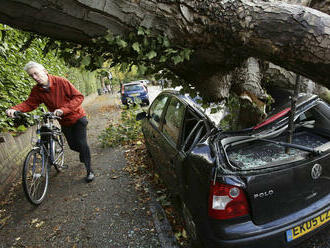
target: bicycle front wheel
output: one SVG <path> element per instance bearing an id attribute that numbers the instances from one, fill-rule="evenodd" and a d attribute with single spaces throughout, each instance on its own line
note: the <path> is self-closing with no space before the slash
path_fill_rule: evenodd
<path id="1" fill-rule="evenodd" d="M 64 166 L 64 145 L 63 138 L 62 134 L 58 134 L 60 135 L 56 135 L 56 136 L 53 140 L 53 152 L 54 160 L 53 164 L 56 170 L 59 172 L 66 168 L 66 166 Z"/>
<path id="2" fill-rule="evenodd" d="M 32 149 L 28 154 L 25 160 L 22 175 L 22 183 L 24 192 L 27 198 L 31 203 L 35 205 L 39 205 L 44 199 L 46 195 L 48 187 L 48 171 L 47 166 L 48 160 L 45 155 L 40 149 Z"/>

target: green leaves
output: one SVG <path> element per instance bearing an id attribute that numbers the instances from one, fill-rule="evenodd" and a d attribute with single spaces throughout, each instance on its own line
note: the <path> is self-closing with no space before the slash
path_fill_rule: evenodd
<path id="1" fill-rule="evenodd" d="M 144 28 L 143 27 L 139 27 L 138 30 L 137 34 L 142 36 L 145 35 Z"/>
<path id="2" fill-rule="evenodd" d="M 21 126 L 18 126 L 16 130 L 19 132 L 23 132 L 27 130 L 27 128 L 23 125 L 19 125 Z"/>
<path id="3" fill-rule="evenodd" d="M 114 38 L 111 32 L 108 32 L 106 36 L 104 38 L 110 43 L 112 43 L 114 40 Z"/>
<path id="4" fill-rule="evenodd" d="M 138 42 L 134 42 L 132 46 L 133 50 L 137 52 L 139 55 L 141 51 L 140 47 L 140 44 Z"/>
<path id="5" fill-rule="evenodd" d="M 104 58 L 101 56 L 99 56 L 95 58 L 95 62 L 93 63 L 97 66 L 95 67 L 102 67 L 102 66 L 104 62 Z"/>
<path id="6" fill-rule="evenodd" d="M 147 29 L 145 29 L 145 28 L 140 26 L 138 29 L 138 30 L 137 34 L 143 36 L 149 36 L 151 33 L 151 31 Z"/>
<path id="7" fill-rule="evenodd" d="M 167 48 L 170 47 L 170 43 L 167 37 L 164 37 L 163 42 L 163 46 Z"/>
<path id="8" fill-rule="evenodd" d="M 150 60 L 157 56 L 157 53 L 154 51 L 150 51 L 150 52 L 146 54 L 146 57 Z"/>
<path id="9" fill-rule="evenodd" d="M 143 64 L 142 64 L 138 66 L 138 72 L 140 75 L 144 75 L 146 72 L 148 68 Z"/>
<path id="10" fill-rule="evenodd" d="M 89 46 L 79 47 L 77 45 L 66 43 L 65 49 L 71 50 L 71 52 L 67 51 L 61 53 L 67 62 L 76 67 L 83 66 L 90 70 L 100 69 L 103 65 L 102 62 L 111 61 L 112 66 L 123 64 L 132 65 L 136 65 L 139 69 L 139 73 L 153 73 L 165 68 L 171 68 L 176 65 L 190 59 L 192 51 L 191 49 L 171 46 L 169 38 L 165 35 L 153 35 L 150 30 L 143 27 L 139 27 L 134 31 L 130 32 L 127 36 L 114 36 L 109 30 L 104 37 L 93 38 L 93 45 Z M 81 59 L 72 60 L 72 54 L 78 51 L 84 55 Z M 126 69 L 126 65 L 122 67 Z"/>
<path id="11" fill-rule="evenodd" d="M 184 58 L 182 56 L 178 55 L 173 57 L 172 56 L 172 60 L 176 66 L 179 62 L 180 63 L 184 61 Z"/>
<path id="12" fill-rule="evenodd" d="M 180 54 L 185 60 L 189 60 L 190 58 L 191 53 L 192 55 L 192 50 L 190 49 L 184 48 L 186 49 L 183 49 L 180 53 Z"/>
<path id="13" fill-rule="evenodd" d="M 159 60 L 160 63 L 163 63 L 167 61 L 167 57 L 163 55 L 162 55 Z"/>
<path id="14" fill-rule="evenodd" d="M 81 62 L 81 65 L 86 66 L 88 66 L 89 65 L 91 61 L 91 57 L 88 55 L 84 57 L 83 58 Z"/>
<path id="15" fill-rule="evenodd" d="M 124 145 L 130 142 L 133 142 L 142 139 L 141 122 L 135 120 L 136 113 L 136 109 L 130 109 L 128 110 L 123 110 L 121 113 L 121 117 L 119 123 L 111 122 L 109 126 L 102 132 L 99 138 L 101 142 L 104 147 L 114 147 L 120 145 Z"/>
<path id="16" fill-rule="evenodd" d="M 119 48 L 126 48 L 128 44 L 127 43 L 127 42 L 123 40 L 118 36 L 117 38 L 116 36 L 116 44 L 117 44 Z"/>

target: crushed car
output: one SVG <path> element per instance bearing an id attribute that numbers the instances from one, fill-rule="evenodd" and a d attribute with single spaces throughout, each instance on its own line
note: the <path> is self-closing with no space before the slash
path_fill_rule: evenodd
<path id="1" fill-rule="evenodd" d="M 310 237 L 318 231 L 329 226 L 330 212 L 330 106 L 315 95 L 299 94 L 297 100 L 293 117 L 294 130 L 291 143 L 287 141 L 291 105 L 290 100 L 277 108 L 262 122 L 255 126 L 238 131 L 225 131 L 219 127 L 220 118 L 213 118 L 212 114 L 207 115 L 205 110 L 191 98 L 176 91 L 168 90 L 160 93 L 150 106 L 147 112 L 137 114 L 137 120 L 142 120 L 142 128 L 147 148 L 155 162 L 155 167 L 168 188 L 181 199 L 183 216 L 192 244 L 201 244 L 205 247 L 269 248 L 291 247 Z"/>

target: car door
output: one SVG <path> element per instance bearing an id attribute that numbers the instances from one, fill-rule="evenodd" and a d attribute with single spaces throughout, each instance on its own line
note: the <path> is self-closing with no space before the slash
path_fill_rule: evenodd
<path id="1" fill-rule="evenodd" d="M 159 144 L 161 137 L 160 129 L 161 127 L 161 121 L 163 117 L 163 113 L 170 95 L 166 94 L 161 94 L 154 100 L 149 109 L 148 114 L 149 118 L 145 119 L 145 125 L 143 125 L 143 131 L 146 142 L 147 147 L 154 161 L 158 161 L 162 155 L 162 151 L 160 149 Z"/>
<path id="2" fill-rule="evenodd" d="M 162 152 L 159 160 L 162 172 L 162 176 L 169 188 L 173 191 L 177 191 L 177 183 L 178 181 L 176 173 L 176 169 L 179 165 L 183 159 L 178 148 L 180 147 L 180 137 L 185 110 L 186 107 L 184 103 L 180 101 L 176 96 L 172 96 L 165 111 L 164 116 L 162 128 L 162 136 L 160 140 L 159 146 Z"/>
<path id="3" fill-rule="evenodd" d="M 181 149 L 184 159 L 182 164 L 176 168 L 177 172 L 179 185 L 177 187 L 180 191 L 181 200 L 183 201 L 193 216 L 201 212 L 199 210 L 204 208 L 206 202 L 204 196 L 208 195 L 210 176 L 213 165 L 213 161 L 211 157 L 211 151 L 207 141 L 207 138 L 212 128 L 211 123 L 209 123 L 205 117 L 199 114 L 191 107 L 186 108 L 181 137 L 182 142 Z"/>

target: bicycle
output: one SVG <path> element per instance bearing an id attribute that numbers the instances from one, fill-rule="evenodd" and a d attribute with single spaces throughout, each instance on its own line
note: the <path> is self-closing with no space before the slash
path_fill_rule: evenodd
<path id="1" fill-rule="evenodd" d="M 58 173 L 67 167 L 64 164 L 64 147 L 63 136 L 61 132 L 61 129 L 54 124 L 54 120 L 61 118 L 51 112 L 47 112 L 42 115 L 37 115 L 33 116 L 35 121 L 37 122 L 36 136 L 36 140 L 34 140 L 35 145 L 28 153 L 23 164 L 22 177 L 22 185 L 26 197 L 32 204 L 37 205 L 41 204 L 45 197 L 47 192 L 49 180 L 49 172 L 52 165 L 53 165 Z M 15 117 L 19 118 L 23 116 L 28 116 L 28 115 L 19 111 L 15 111 Z"/>

